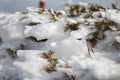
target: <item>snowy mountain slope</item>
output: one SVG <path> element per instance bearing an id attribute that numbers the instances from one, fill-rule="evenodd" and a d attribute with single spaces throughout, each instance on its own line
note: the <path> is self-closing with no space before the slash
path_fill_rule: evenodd
<path id="1" fill-rule="evenodd" d="M 97 5 L 82 3 L 78 4 L 64 7 L 64 8 L 57 10 L 50 9 L 50 10 L 46 9 L 28 8 L 28 12 L 20 13 L 18 12 L 14 14 L 0 14 L 0 35 L 1 39 L 0 52 L 0 80 L 120 80 L 120 68 L 119 70 L 120 64 L 120 52 L 119 54 L 120 48 L 120 35 L 119 37 L 120 29 L 120 11 L 116 9 L 110 9 Z"/>

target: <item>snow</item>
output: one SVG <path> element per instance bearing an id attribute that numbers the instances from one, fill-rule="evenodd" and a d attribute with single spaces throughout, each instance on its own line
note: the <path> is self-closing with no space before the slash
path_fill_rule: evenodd
<path id="1" fill-rule="evenodd" d="M 24 32 L 26 37 L 33 36 L 37 38 L 37 40 L 40 40 L 53 37 L 55 36 L 64 35 L 61 33 L 65 33 L 63 31 L 61 22 L 57 22 L 55 23 L 51 23 L 41 24 L 34 27 L 32 29 L 26 28 L 25 32 Z M 29 27 L 31 26 L 27 26 L 25 27 Z M 29 31 L 28 32 L 28 30 L 29 30 Z"/>
<path id="2" fill-rule="evenodd" d="M 96 36 L 94 36 L 90 35 L 96 32 L 100 32 L 102 31 L 97 31 L 96 26 L 95 28 L 94 22 L 98 21 L 102 21 L 105 17 L 106 18 L 116 23 L 118 28 L 120 27 L 120 12 L 119 10 L 111 9 L 103 10 L 95 12 L 93 12 L 93 17 L 95 18 L 89 18 L 87 19 L 83 16 L 87 13 L 82 13 L 82 14 L 76 17 L 68 17 L 66 11 L 70 8 L 66 5 L 65 9 L 54 10 L 57 12 L 60 12 L 61 14 L 55 21 L 51 19 L 51 14 L 52 14 L 56 15 L 53 9 L 51 9 L 52 13 L 48 12 L 50 11 L 46 9 L 43 13 L 39 14 L 38 12 L 39 8 L 35 8 L 29 7 L 27 13 L 22 13 L 18 12 L 11 14 L 0 14 L 0 80 L 74 80 L 73 78 L 75 78 L 75 80 L 118 80 L 120 79 L 120 73 L 119 75 L 120 69 L 120 51 L 120 36 L 119 28 L 117 31 L 116 25 L 109 26 L 116 29 L 114 29 L 101 32 L 105 35 L 105 39 L 99 39 L 97 40 L 97 44 L 93 47 L 92 43 L 88 43 L 88 40 Z M 75 24 L 80 21 L 80 25 L 78 25 L 78 29 L 76 30 L 69 30 L 65 31 L 65 28 L 67 23 Z M 56 63 L 54 61 L 50 62 L 51 60 L 55 60 L 57 59 L 59 63 L 55 64 L 55 70 L 54 70 L 50 72 L 45 69 L 46 67 L 50 67 L 50 63 L 51 64 Z M 52 57 L 49 53 L 49 58 L 44 57 L 47 53 L 51 52 L 49 50 L 55 51 L 53 55 L 52 53 Z M 89 5 L 86 3 L 79 3 L 79 5 L 82 5 L 87 7 Z M 101 18 L 97 17 L 100 13 L 103 17 Z M 28 25 L 31 21 L 34 25 Z M 99 33 L 98 35 L 103 35 Z M 39 23 L 38 24 L 34 24 L 35 23 Z M 90 23 L 89 25 L 87 24 Z"/>

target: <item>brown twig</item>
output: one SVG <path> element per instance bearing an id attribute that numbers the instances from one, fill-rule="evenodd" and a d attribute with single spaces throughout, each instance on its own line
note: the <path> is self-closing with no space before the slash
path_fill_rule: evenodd
<path id="1" fill-rule="evenodd" d="M 94 53 L 94 52 L 92 48 L 92 44 L 88 41 L 86 39 L 86 42 L 88 50 L 88 55 L 91 56 L 91 52 Z"/>

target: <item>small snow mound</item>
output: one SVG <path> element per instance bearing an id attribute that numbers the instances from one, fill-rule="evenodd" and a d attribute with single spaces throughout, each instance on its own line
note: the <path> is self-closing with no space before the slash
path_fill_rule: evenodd
<path id="1" fill-rule="evenodd" d="M 37 40 L 47 39 L 46 38 L 48 39 L 49 38 L 50 38 L 61 35 L 65 34 L 64 33 L 62 26 L 63 27 L 61 24 L 62 23 L 56 22 L 54 23 L 50 23 L 42 24 L 32 27 L 32 30 L 31 28 L 27 28 L 24 32 L 25 36 L 28 37 L 32 36 L 36 38 L 37 38 Z"/>

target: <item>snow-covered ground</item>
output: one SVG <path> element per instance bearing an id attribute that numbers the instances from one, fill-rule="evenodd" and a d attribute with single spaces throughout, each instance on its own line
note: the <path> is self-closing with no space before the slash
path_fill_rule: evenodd
<path id="1" fill-rule="evenodd" d="M 27 8 L 28 11 L 24 13 L 17 12 L 13 14 L 0 14 L 0 80 L 120 80 L 120 73 L 119 75 L 120 69 L 120 11 L 116 9 L 111 9 L 100 7 L 97 9 L 91 5 L 84 3 L 78 3 L 80 4 L 70 7 L 66 6 L 61 9 L 54 10 L 52 9 L 48 10 L 46 9 L 44 10 L 36 8 L 30 7 Z M 72 7 L 76 7 L 73 10 Z"/>

